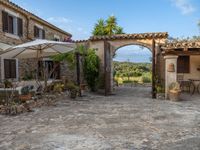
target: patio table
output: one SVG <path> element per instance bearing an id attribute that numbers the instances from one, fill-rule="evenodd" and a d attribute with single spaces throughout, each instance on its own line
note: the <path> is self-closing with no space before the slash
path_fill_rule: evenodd
<path id="1" fill-rule="evenodd" d="M 190 91 L 192 96 L 195 92 L 196 90 L 200 95 L 200 79 L 189 79 L 189 80 L 191 83 L 190 87 L 193 86 L 194 87 L 192 92 L 190 89 Z M 197 84 L 195 84 L 196 81 Z"/>

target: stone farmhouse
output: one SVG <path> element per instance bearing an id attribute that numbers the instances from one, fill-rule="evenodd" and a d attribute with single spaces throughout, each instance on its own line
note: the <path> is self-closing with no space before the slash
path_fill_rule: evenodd
<path id="1" fill-rule="evenodd" d="M 72 35 L 70 33 L 66 32 L 44 20 L 13 3 L 8 0 L 0 0 L 0 50 L 1 52 L 11 46 L 20 44 L 37 39 L 43 39 L 59 41 L 66 41 L 70 39 L 71 39 Z M 1 80 L 6 79 L 19 79 L 24 77 L 27 72 L 29 72 L 34 71 L 35 67 L 33 67 L 34 61 L 35 60 L 27 60 L 7 59 L 1 58 L 0 65 L 1 69 L 0 70 L 0 78 Z M 50 68 L 54 65 L 52 61 L 48 59 L 44 61 L 48 66 Z M 57 76 L 61 76 L 60 71 L 58 68 L 57 72 Z"/>

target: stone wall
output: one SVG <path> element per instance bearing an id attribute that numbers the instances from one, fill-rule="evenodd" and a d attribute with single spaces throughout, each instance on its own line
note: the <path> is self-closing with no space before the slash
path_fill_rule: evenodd
<path id="1" fill-rule="evenodd" d="M 19 72 L 19 80 L 21 80 L 25 78 L 27 74 L 28 75 L 32 75 L 31 74 L 35 77 L 36 77 L 35 75 L 37 67 L 38 66 L 37 63 L 36 59 L 21 59 L 18 64 Z"/>
<path id="2" fill-rule="evenodd" d="M 72 70 L 66 62 L 62 62 L 60 65 L 60 71 L 61 69 L 60 74 L 61 78 L 64 77 L 65 77 L 69 80 L 71 81 L 75 81 L 75 83 L 77 78 L 76 74 L 76 70 L 75 66 Z"/>

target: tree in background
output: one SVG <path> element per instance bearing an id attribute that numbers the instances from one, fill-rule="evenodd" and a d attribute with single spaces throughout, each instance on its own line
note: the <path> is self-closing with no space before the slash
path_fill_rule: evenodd
<path id="1" fill-rule="evenodd" d="M 97 23 L 96 22 L 95 27 L 93 31 L 93 35 L 97 35 L 102 36 L 106 34 L 105 27 L 106 29 L 106 25 L 104 19 L 99 19 Z"/>
<path id="2" fill-rule="evenodd" d="M 107 20 L 101 19 L 99 19 L 97 23 L 96 23 L 92 33 L 94 37 L 95 36 L 111 35 L 118 34 L 124 34 L 123 29 L 122 27 L 118 26 L 117 20 L 115 16 L 110 16 Z"/>

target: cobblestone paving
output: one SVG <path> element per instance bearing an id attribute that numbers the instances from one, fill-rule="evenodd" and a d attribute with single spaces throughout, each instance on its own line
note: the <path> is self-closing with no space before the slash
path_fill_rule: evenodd
<path id="1" fill-rule="evenodd" d="M 154 100 L 150 99 L 150 88 L 130 88 L 124 87 L 116 90 L 116 95 L 107 97 L 92 95 L 73 101 L 66 99 L 59 101 L 56 106 L 37 108 L 34 112 L 28 113 L 13 117 L 0 116 L 0 150 L 135 150 L 139 149 L 146 150 L 152 149 L 165 150 L 200 150 L 200 95 L 194 96 L 182 95 L 185 101 L 175 102 Z"/>

